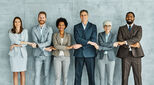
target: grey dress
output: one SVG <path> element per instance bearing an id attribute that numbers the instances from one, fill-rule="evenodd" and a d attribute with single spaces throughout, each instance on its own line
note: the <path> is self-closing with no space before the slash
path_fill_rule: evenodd
<path id="1" fill-rule="evenodd" d="M 12 72 L 17 72 L 26 71 L 27 67 L 27 54 L 26 45 L 22 45 L 21 47 L 15 47 L 11 50 L 9 52 L 10 59 L 11 69 Z M 21 40 L 22 41 L 28 41 L 28 32 L 25 28 L 21 33 L 22 34 L 15 34 L 10 31 L 9 32 L 9 36 L 11 43 L 11 45 L 16 44 L 18 44 L 19 46 Z"/>

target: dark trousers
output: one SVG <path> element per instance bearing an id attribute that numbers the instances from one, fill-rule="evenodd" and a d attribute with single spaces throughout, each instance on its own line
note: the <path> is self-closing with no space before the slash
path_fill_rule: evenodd
<path id="1" fill-rule="evenodd" d="M 83 58 L 85 57 L 81 58 L 77 58 L 76 56 L 75 61 L 75 81 L 74 85 L 81 85 L 82 69 L 83 70 L 84 63 L 85 63 L 88 75 L 89 83 L 89 85 L 95 85 L 94 71 L 95 69 L 95 58 L 94 57 L 92 58 Z"/>
<path id="2" fill-rule="evenodd" d="M 128 85 L 128 81 L 131 65 L 132 67 L 134 77 L 135 85 L 142 85 L 141 72 L 141 58 L 139 57 L 140 58 L 133 57 L 131 52 L 130 52 L 128 57 L 122 59 L 122 85 Z"/>

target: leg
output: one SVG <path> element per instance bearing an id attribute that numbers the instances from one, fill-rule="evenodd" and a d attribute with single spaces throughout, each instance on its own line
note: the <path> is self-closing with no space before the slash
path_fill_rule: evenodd
<path id="1" fill-rule="evenodd" d="M 103 59 L 99 59 L 98 62 L 98 68 L 100 76 L 100 85 L 105 85 L 105 63 Z"/>
<path id="2" fill-rule="evenodd" d="M 18 85 L 18 72 L 13 72 L 13 79 L 14 85 Z"/>
<path id="3" fill-rule="evenodd" d="M 82 72 L 84 64 L 84 58 L 75 58 L 75 81 L 74 85 L 81 85 L 81 82 Z"/>
<path id="4" fill-rule="evenodd" d="M 122 60 L 122 85 L 128 85 L 128 79 L 130 71 L 131 63 L 130 58 L 128 57 L 123 59 Z"/>
<path id="5" fill-rule="evenodd" d="M 134 75 L 135 85 L 142 85 L 141 71 L 141 58 L 134 58 L 134 60 L 132 64 L 133 73 Z"/>
<path id="6" fill-rule="evenodd" d="M 63 62 L 62 64 L 63 72 L 63 85 L 67 85 L 67 77 L 69 69 L 70 61 L 70 57 L 66 57 Z"/>
<path id="7" fill-rule="evenodd" d="M 25 72 L 20 72 L 20 73 L 21 78 L 20 76 L 21 83 L 20 81 L 21 85 L 25 85 Z"/>
<path id="8" fill-rule="evenodd" d="M 54 63 L 55 74 L 56 78 L 55 85 L 60 85 L 61 75 L 61 69 L 62 67 L 60 58 L 54 58 L 53 65 Z"/>
<path id="9" fill-rule="evenodd" d="M 94 79 L 95 73 L 94 75 L 95 67 L 95 58 L 86 58 L 85 61 L 88 75 L 89 83 L 89 85 L 95 85 L 95 77 Z"/>
<path id="10" fill-rule="evenodd" d="M 113 81 L 114 73 L 115 61 L 108 61 L 107 66 L 106 64 L 107 72 L 107 85 L 113 85 Z"/>
<path id="11" fill-rule="evenodd" d="M 35 85 L 40 85 L 40 77 L 42 65 L 42 61 L 41 58 L 35 58 Z"/>
<path id="12" fill-rule="evenodd" d="M 45 75 L 45 85 L 49 85 L 49 72 L 50 68 L 51 64 L 50 66 L 51 62 L 50 64 L 51 60 L 52 57 L 51 56 L 45 56 L 46 58 L 44 62 L 45 67 L 44 65 L 45 69 L 44 68 Z"/>

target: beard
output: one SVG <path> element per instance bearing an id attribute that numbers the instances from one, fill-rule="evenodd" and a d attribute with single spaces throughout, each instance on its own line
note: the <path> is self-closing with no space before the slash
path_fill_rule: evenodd
<path id="1" fill-rule="evenodd" d="M 132 19 L 131 21 L 129 20 L 125 21 L 128 23 L 126 24 L 132 24 L 133 23 Z"/>
<path id="2" fill-rule="evenodd" d="M 40 25 L 41 24 L 45 24 L 45 21 L 43 20 L 39 20 Z"/>

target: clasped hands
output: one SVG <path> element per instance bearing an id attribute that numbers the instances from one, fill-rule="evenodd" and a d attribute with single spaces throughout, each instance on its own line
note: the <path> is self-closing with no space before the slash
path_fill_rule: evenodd
<path id="1" fill-rule="evenodd" d="M 116 42 L 112 45 L 115 47 L 122 46 L 122 45 L 126 45 L 126 41 L 122 41 L 124 42 Z M 140 48 L 140 43 L 138 42 L 129 46 L 135 48 Z"/>
<path id="2" fill-rule="evenodd" d="M 82 45 L 80 44 L 75 44 L 71 46 L 67 46 L 66 48 L 67 50 L 74 49 L 78 49 L 82 47 Z M 48 47 L 43 49 L 50 52 L 51 51 L 56 50 L 56 48 L 52 46 Z"/>

